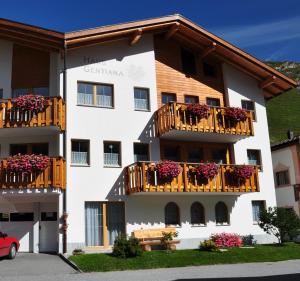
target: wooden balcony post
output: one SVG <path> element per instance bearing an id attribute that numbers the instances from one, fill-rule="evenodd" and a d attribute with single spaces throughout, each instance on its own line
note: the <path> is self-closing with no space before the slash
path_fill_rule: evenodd
<path id="1" fill-rule="evenodd" d="M 184 163 L 183 168 L 183 174 L 184 190 L 185 192 L 189 192 L 190 191 L 189 189 L 188 174 L 188 168 L 186 163 Z"/>
<path id="2" fill-rule="evenodd" d="M 147 186 L 147 180 L 146 165 L 144 161 L 142 164 L 142 181 L 143 187 L 142 185 L 142 189 L 145 193 Z"/>

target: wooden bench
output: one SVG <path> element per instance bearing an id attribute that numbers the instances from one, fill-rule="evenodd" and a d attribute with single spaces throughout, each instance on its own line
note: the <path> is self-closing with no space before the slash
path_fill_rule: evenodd
<path id="1" fill-rule="evenodd" d="M 140 241 L 140 245 L 141 245 L 144 251 L 151 251 L 151 246 L 160 245 L 162 245 L 161 240 L 163 236 L 163 232 L 170 233 L 175 233 L 177 229 L 173 228 L 157 228 L 155 229 L 142 229 L 136 230 L 132 232 L 132 236 L 136 238 Z M 171 250 L 175 250 L 176 248 L 176 244 L 180 243 L 180 241 L 178 240 L 167 241 Z"/>

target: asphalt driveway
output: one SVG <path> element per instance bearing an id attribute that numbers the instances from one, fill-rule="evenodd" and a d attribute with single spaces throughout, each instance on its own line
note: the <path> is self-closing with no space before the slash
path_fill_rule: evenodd
<path id="1" fill-rule="evenodd" d="M 19 253 L 18 253 L 16 258 L 13 260 L 4 259 L 0 258 L 0 280 L 3 280 L 5 278 L 10 279 L 14 279 L 14 277 L 19 277 L 49 275 L 63 275 L 72 273 L 76 273 L 76 271 L 63 261 L 60 257 L 56 255 L 46 254 Z"/>

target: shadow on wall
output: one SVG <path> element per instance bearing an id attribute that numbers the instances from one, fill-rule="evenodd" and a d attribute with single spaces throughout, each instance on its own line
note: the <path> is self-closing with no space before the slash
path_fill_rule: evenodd
<path id="1" fill-rule="evenodd" d="M 138 139 L 143 143 L 151 143 L 156 136 L 155 119 L 155 113 L 153 113 L 153 114 L 146 125 L 139 137 Z"/>
<path id="2" fill-rule="evenodd" d="M 109 192 L 106 197 L 107 200 L 112 201 L 124 200 L 125 194 L 126 196 L 125 183 L 125 177 L 126 171 L 124 168 L 123 170 L 120 174 L 117 179 L 114 183 L 112 188 Z"/>
<path id="3" fill-rule="evenodd" d="M 265 276 L 261 277 L 239 277 L 231 278 L 233 277 L 227 278 L 213 278 L 185 279 L 177 279 L 173 281 L 227 281 L 231 280 L 242 281 L 296 281 L 300 280 L 300 274 L 289 274 L 287 275 Z"/>

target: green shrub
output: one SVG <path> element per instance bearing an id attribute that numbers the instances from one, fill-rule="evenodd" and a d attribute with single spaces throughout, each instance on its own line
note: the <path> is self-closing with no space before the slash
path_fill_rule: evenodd
<path id="1" fill-rule="evenodd" d="M 116 257 L 123 258 L 127 258 L 141 256 L 143 252 L 141 246 L 140 248 L 139 240 L 133 237 L 128 238 L 124 235 L 120 235 L 122 236 L 118 236 L 114 242 L 113 250 L 112 255 Z"/>
<path id="2" fill-rule="evenodd" d="M 162 236 L 161 241 L 162 247 L 167 250 L 172 250 L 173 248 L 172 249 L 172 244 L 168 243 L 171 241 L 175 239 L 174 238 L 178 237 L 178 232 L 162 232 Z"/>
<path id="3" fill-rule="evenodd" d="M 257 242 L 258 241 L 254 240 L 254 236 L 250 234 L 248 235 L 242 236 L 241 239 L 242 237 L 242 242 L 244 246 L 253 246 L 257 244 Z"/>
<path id="4" fill-rule="evenodd" d="M 205 251 L 213 251 L 211 252 L 219 251 L 219 250 L 215 243 L 213 242 L 215 241 L 209 240 L 204 240 L 204 241 L 200 243 L 200 250 Z"/>

